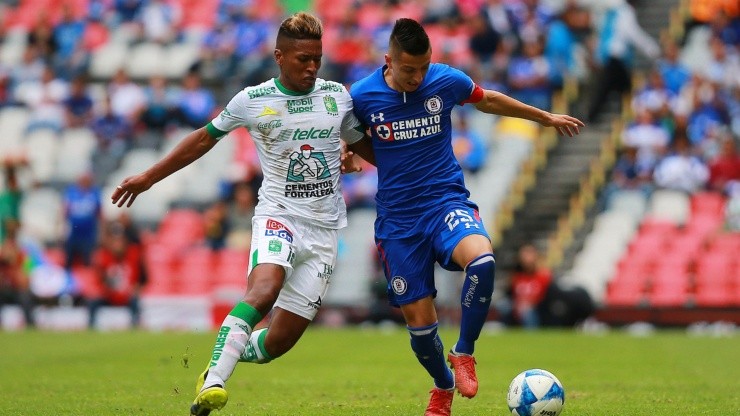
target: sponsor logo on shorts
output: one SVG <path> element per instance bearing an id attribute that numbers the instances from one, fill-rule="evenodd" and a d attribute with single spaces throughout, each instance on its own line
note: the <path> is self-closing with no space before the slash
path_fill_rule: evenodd
<path id="1" fill-rule="evenodd" d="M 282 250 L 282 243 L 281 241 L 277 239 L 273 239 L 268 242 L 268 252 L 271 253 L 280 253 Z"/>
<path id="2" fill-rule="evenodd" d="M 333 272 L 333 266 L 328 264 L 323 264 L 323 271 L 319 271 L 317 275 L 318 278 L 323 279 L 327 281 L 329 281 Z"/>
<path id="3" fill-rule="evenodd" d="M 396 276 L 392 278 L 391 283 L 392 290 L 393 290 L 395 294 L 400 295 L 404 294 L 407 290 L 407 283 L 405 279 L 400 276 Z"/>
<path id="4" fill-rule="evenodd" d="M 318 310 L 320 307 L 322 303 L 321 297 L 319 296 L 317 300 L 312 302 L 308 302 L 308 306 L 316 310 Z"/>
<path id="5" fill-rule="evenodd" d="M 266 225 L 265 236 L 272 237 L 277 237 L 291 243 L 293 242 L 293 234 L 281 223 L 272 219 L 268 219 Z M 277 240 L 272 240 L 271 242 Z"/>

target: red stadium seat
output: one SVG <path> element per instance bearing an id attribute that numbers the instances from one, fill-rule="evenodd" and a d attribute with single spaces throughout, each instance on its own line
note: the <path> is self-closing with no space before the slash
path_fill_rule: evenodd
<path id="1" fill-rule="evenodd" d="M 704 286 L 726 286 L 731 282 L 735 268 L 736 262 L 733 257 L 728 256 L 723 253 L 708 253 L 697 259 L 695 280 L 697 285 Z"/>
<path id="2" fill-rule="evenodd" d="M 686 269 L 672 267 L 670 264 L 668 267 L 661 267 L 656 269 L 653 274 L 649 298 L 649 303 L 653 306 L 661 307 L 672 306 L 686 306 L 689 300 L 689 275 Z"/>
<path id="3" fill-rule="evenodd" d="M 730 288 L 726 286 L 697 286 L 697 290 L 694 298 L 697 306 L 706 307 L 727 307 L 733 305 L 740 305 L 737 301 L 740 300 Z"/>
<path id="4" fill-rule="evenodd" d="M 211 249 L 203 247 L 198 247 L 186 251 L 182 253 L 178 272 L 177 273 L 176 285 L 175 289 L 177 293 L 199 295 L 209 295 L 211 291 L 214 278 L 215 255 Z"/>
<path id="5" fill-rule="evenodd" d="M 247 277 L 247 273 L 249 265 L 249 252 L 242 250 L 234 250 L 226 249 L 219 252 L 215 270 L 215 281 L 217 285 L 240 287 L 246 288 Z"/>
<path id="6" fill-rule="evenodd" d="M 93 267 L 79 266 L 73 268 L 72 275 L 80 289 L 80 294 L 86 299 L 91 299 L 99 297 L 103 295 L 103 289 L 100 281 L 100 277 L 97 272 Z"/>
<path id="7" fill-rule="evenodd" d="M 671 235 L 678 231 L 678 227 L 672 222 L 664 220 L 651 218 L 647 218 L 643 220 L 640 226 L 639 232 L 641 236 L 648 235 L 656 235 L 663 236 L 664 239 Z"/>
<path id="8" fill-rule="evenodd" d="M 656 288 L 649 296 L 648 302 L 649 302 L 651 306 L 658 307 L 680 307 L 687 306 L 691 298 L 685 288 L 670 286 Z"/>
<path id="9" fill-rule="evenodd" d="M 169 295 L 175 293 L 176 278 L 179 264 L 174 251 L 169 246 L 157 244 L 150 244 L 145 247 L 145 266 L 147 271 L 148 281 L 143 290 L 144 294 Z"/>
<path id="10" fill-rule="evenodd" d="M 188 248 L 197 245 L 202 242 L 205 234 L 205 227 L 202 215 L 198 211 L 186 209 L 170 210 L 164 218 L 153 238 L 156 243 L 167 246 L 176 251 Z"/>
<path id="11" fill-rule="evenodd" d="M 691 216 L 685 226 L 685 232 L 703 238 L 710 236 L 722 227 L 724 219 L 721 215 L 711 215 L 702 213 Z"/>
<path id="12" fill-rule="evenodd" d="M 720 192 L 700 192 L 692 196 L 690 201 L 692 214 L 695 215 L 701 213 L 703 213 L 711 215 L 722 214 L 726 203 L 725 198 Z"/>
<path id="13" fill-rule="evenodd" d="M 605 298 L 605 302 L 608 306 L 627 307 L 632 307 L 639 306 L 644 300 L 644 294 L 639 286 L 623 285 L 617 285 L 613 286 L 610 286 Z"/>
<path id="14" fill-rule="evenodd" d="M 740 252 L 740 233 L 726 233 L 715 236 L 709 240 L 709 250 L 715 252 L 719 252 L 726 253 L 729 255 Z"/>
<path id="15" fill-rule="evenodd" d="M 180 0 L 182 7 L 183 14 L 181 23 L 184 28 L 193 29 L 209 30 L 214 27 L 217 9 L 219 2 L 216 0 Z"/>
<path id="16" fill-rule="evenodd" d="M 45 250 L 45 254 L 46 260 L 55 265 L 60 266 L 64 266 L 66 258 L 66 255 L 63 249 L 59 248 L 49 248 Z"/>

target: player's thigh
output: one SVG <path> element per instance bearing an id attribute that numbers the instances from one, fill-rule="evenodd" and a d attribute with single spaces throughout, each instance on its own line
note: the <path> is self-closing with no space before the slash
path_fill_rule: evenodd
<path id="1" fill-rule="evenodd" d="M 295 226 L 287 219 L 279 217 L 255 216 L 252 221 L 252 235 L 250 259 L 249 263 L 247 292 L 244 299 L 263 313 L 269 312 L 277 299 L 285 280 L 289 278 L 293 271 L 293 264 L 295 260 L 296 247 Z"/>
<path id="2" fill-rule="evenodd" d="M 483 254 L 492 252 L 490 238 L 479 215 L 477 208 L 473 205 L 462 202 L 448 203 L 438 211 L 435 221 L 430 222 L 435 229 L 433 230 L 434 236 L 434 247 L 436 255 L 436 259 L 442 267 L 448 270 L 463 270 L 469 261 Z"/>
<path id="3" fill-rule="evenodd" d="M 389 302 L 395 306 L 409 304 L 427 297 L 436 295 L 436 290 L 434 282 L 434 255 L 431 242 L 421 234 L 414 237 L 398 239 L 376 239 L 376 245 L 388 284 L 388 292 Z"/>
<path id="4" fill-rule="evenodd" d="M 309 320 L 313 320 L 325 297 L 331 280 L 336 262 L 338 240 L 337 231 L 318 227 L 310 227 L 299 234 L 301 239 L 292 272 L 286 279 L 275 306 L 294 313 Z"/>

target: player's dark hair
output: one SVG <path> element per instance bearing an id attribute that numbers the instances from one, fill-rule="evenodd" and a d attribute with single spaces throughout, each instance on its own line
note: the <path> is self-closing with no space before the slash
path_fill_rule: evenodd
<path id="1" fill-rule="evenodd" d="M 277 36 L 277 42 L 279 43 L 281 39 L 302 39 L 320 40 L 322 39 L 323 29 L 321 21 L 312 14 L 304 12 L 298 12 L 285 19 L 280 25 Z"/>
<path id="2" fill-rule="evenodd" d="M 415 56 L 422 55 L 428 52 L 430 48 L 430 40 L 424 28 L 415 20 L 408 18 L 401 18 L 396 21 L 391 34 L 389 42 L 389 49 L 392 51 L 404 52 Z"/>

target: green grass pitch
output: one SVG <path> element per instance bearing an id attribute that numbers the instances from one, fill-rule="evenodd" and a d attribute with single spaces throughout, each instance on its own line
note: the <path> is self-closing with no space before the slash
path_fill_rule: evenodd
<path id="1" fill-rule="evenodd" d="M 605 335 L 590 335 L 568 330 L 531 332 L 511 331 L 482 334 L 476 350 L 480 388 L 478 396 L 471 400 L 455 396 L 453 415 L 508 415 L 505 398 L 509 381 L 523 369 L 540 367 L 554 372 L 563 383 L 567 394 L 564 415 L 740 415 L 740 338 L 690 337 L 683 332 L 664 331 L 648 337 L 634 337 L 616 329 Z M 205 367 L 215 333 L 82 332 L 29 332 L 0 332 L 0 415 L 187 415 L 196 376 Z M 240 364 L 228 384 L 230 403 L 214 416 L 297 415 L 423 415 L 431 382 L 411 354 L 405 330 L 347 329 L 336 330 L 312 326 L 292 352 L 268 365 Z M 456 331 L 449 327 L 441 332 L 447 348 L 455 341 Z"/>

